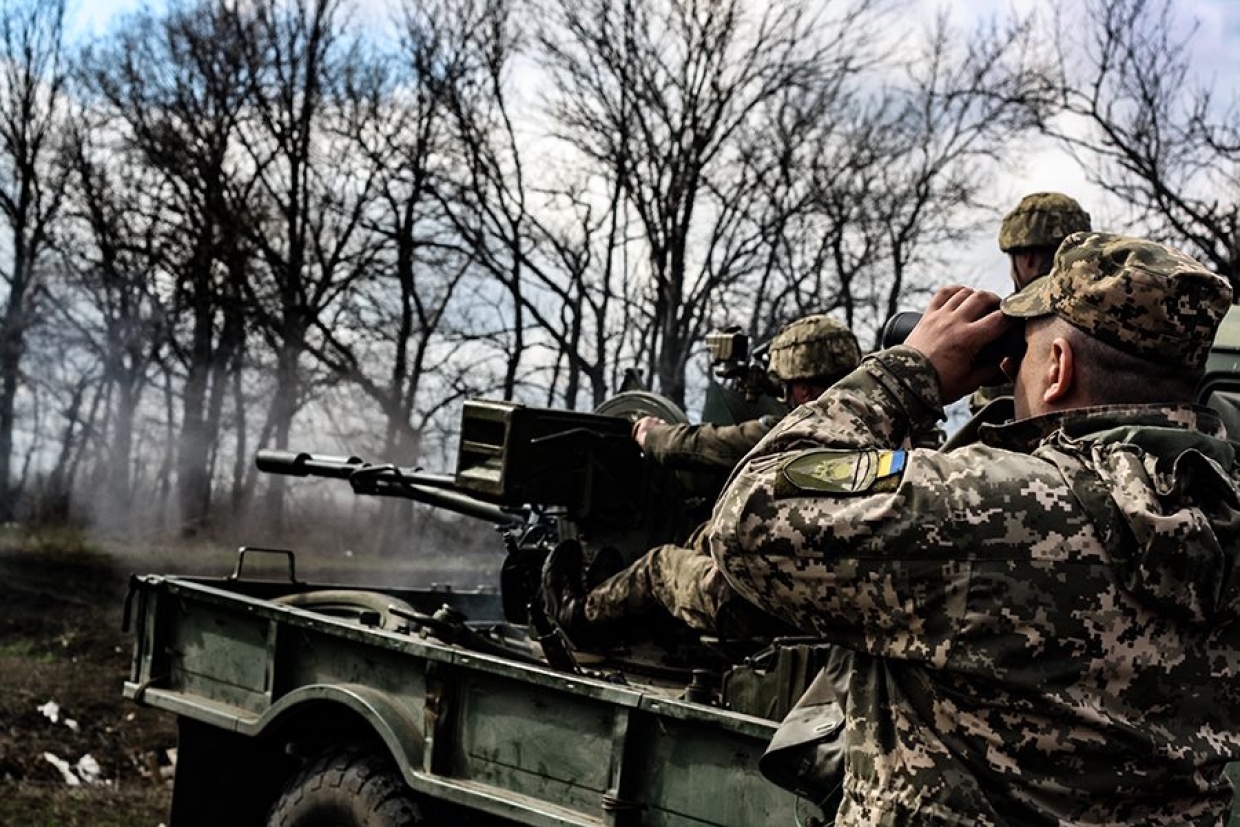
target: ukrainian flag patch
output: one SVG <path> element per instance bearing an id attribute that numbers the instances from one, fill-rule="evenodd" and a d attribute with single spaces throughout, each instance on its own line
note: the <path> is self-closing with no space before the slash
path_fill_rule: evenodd
<path id="1" fill-rule="evenodd" d="M 907 452 L 900 450 L 864 450 L 815 449 L 800 453 L 785 462 L 781 468 L 783 478 L 797 490 L 837 494 L 853 494 L 891 490 L 898 485 L 906 465 Z"/>

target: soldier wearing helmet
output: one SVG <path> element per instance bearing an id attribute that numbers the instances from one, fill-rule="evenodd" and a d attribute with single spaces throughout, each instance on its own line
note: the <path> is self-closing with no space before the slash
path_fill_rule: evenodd
<path id="1" fill-rule="evenodd" d="M 792 395 L 802 395 L 820 386 L 823 390 L 856 367 L 860 360 L 860 352 L 856 338 L 848 328 L 824 314 L 815 314 L 795 321 L 784 327 L 772 340 L 768 348 L 768 372 L 773 379 L 783 383 L 790 401 L 800 405 L 809 399 L 795 399 Z M 816 398 L 821 391 L 808 398 Z"/>
<path id="2" fill-rule="evenodd" d="M 1092 230 L 1090 216 L 1075 199 L 1059 192 L 1039 192 L 1025 196 L 1014 209 L 1003 218 L 999 234 L 999 244 L 1001 251 L 1009 255 L 1011 276 L 1016 290 L 1020 290 L 1030 282 L 1050 272 L 1055 252 L 1066 237 L 1075 232 Z"/>
<path id="3" fill-rule="evenodd" d="M 701 632 L 720 633 L 722 623 L 731 635 L 774 634 L 775 626 L 735 597 L 712 562 L 704 542 L 706 525 L 701 525 L 683 545 L 660 545 L 587 592 L 583 574 L 584 561 L 581 546 L 572 540 L 561 543 L 548 558 L 543 573 L 544 610 L 576 646 L 588 648 L 611 645 L 634 625 L 674 617 Z M 784 389 L 785 401 L 794 406 L 810 402 L 858 365 L 862 353 L 851 330 L 822 313 L 789 323 L 772 339 L 768 348 L 768 375 Z M 732 425 L 671 425 L 655 417 L 645 417 L 635 422 L 632 435 L 648 456 L 671 469 L 714 468 L 730 471 L 779 420 L 769 416 Z"/>
<path id="4" fill-rule="evenodd" d="M 1026 195 L 1014 209 L 1005 216 L 1001 224 L 999 235 L 999 248 L 1009 256 L 1011 278 L 1016 291 L 1051 272 L 1055 254 L 1062 241 L 1072 233 L 1091 230 L 1091 217 L 1075 199 L 1059 192 L 1039 192 Z M 994 400 L 1011 396 L 1012 390 L 1011 382 L 997 385 L 980 387 L 970 398 L 969 404 L 971 412 L 976 413 Z"/>
<path id="5" fill-rule="evenodd" d="M 847 327 L 824 314 L 814 314 L 788 324 L 772 339 L 768 347 L 768 375 L 774 385 L 782 387 L 784 400 L 793 406 L 811 401 L 857 365 L 862 357 L 856 338 Z M 634 423 L 633 436 L 645 453 L 656 461 L 671 468 L 713 468 L 729 471 L 777 421 L 775 417 L 767 416 L 733 425 L 671 425 L 655 417 L 645 417 Z"/>

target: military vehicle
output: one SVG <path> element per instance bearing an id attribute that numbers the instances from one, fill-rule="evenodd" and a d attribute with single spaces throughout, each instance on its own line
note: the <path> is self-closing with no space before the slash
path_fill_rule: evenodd
<path id="1" fill-rule="evenodd" d="M 496 824 L 684 827 L 830 823 L 829 810 L 764 780 L 758 763 L 777 726 L 821 665 L 825 651 L 810 639 L 759 641 L 692 638 L 598 656 L 573 653 L 543 615 L 535 594 L 540 563 L 554 543 L 571 535 L 587 544 L 594 559 L 630 559 L 658 538 L 683 529 L 677 481 L 650 468 L 629 438 L 629 420 L 648 411 L 675 418 L 677 410 L 651 394 L 635 390 L 602 412 L 582 414 L 478 400 L 464 405 L 456 473 L 437 475 L 353 458 L 261 451 L 257 464 L 265 472 L 341 479 L 362 495 L 406 497 L 494 522 L 507 549 L 499 591 L 445 589 L 400 590 L 372 585 L 306 582 L 298 579 L 293 550 L 243 547 L 230 574 L 210 578 L 149 574 L 132 577 L 124 618 L 135 635 L 134 658 L 123 692 L 133 701 L 176 714 L 180 736 L 170 825 L 270 825 L 274 827 L 394 827 L 398 825 Z M 1219 334 L 1200 393 L 1240 435 L 1240 315 L 1233 311 Z M 247 574 L 260 558 L 275 558 L 287 569 L 282 579 Z M 1228 772 L 1240 782 L 1240 764 Z M 1239 806 L 1230 827 L 1240 827 Z"/>

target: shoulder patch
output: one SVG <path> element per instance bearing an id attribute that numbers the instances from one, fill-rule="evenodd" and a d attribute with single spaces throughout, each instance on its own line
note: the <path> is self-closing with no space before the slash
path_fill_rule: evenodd
<path id="1" fill-rule="evenodd" d="M 839 494 L 852 494 L 892 490 L 898 485 L 906 464 L 907 452 L 899 450 L 864 450 L 816 449 L 802 452 L 783 463 L 781 473 L 785 480 L 798 490 Z"/>

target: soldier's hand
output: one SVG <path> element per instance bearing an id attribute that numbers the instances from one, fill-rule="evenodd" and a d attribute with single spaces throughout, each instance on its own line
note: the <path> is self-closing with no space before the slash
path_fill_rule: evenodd
<path id="1" fill-rule="evenodd" d="M 997 339 L 1014 322 L 1003 315 L 999 309 L 1000 297 L 996 294 L 957 285 L 941 288 L 933 297 L 926 312 L 904 342 L 924 354 L 938 373 L 943 404 L 950 403 L 977 389 L 981 384 L 994 380 L 998 365 L 981 363 L 976 357 L 984 347 Z"/>
<path id="2" fill-rule="evenodd" d="M 645 443 L 648 435 L 653 429 L 666 424 L 666 422 L 660 418 L 653 416 L 644 416 L 636 421 L 631 429 L 632 437 L 643 450 L 645 450 Z"/>

